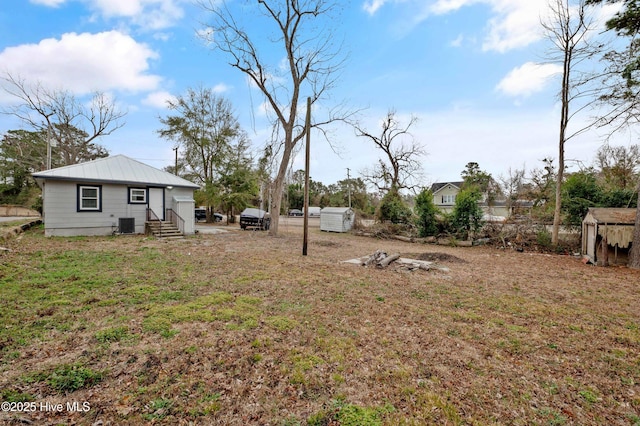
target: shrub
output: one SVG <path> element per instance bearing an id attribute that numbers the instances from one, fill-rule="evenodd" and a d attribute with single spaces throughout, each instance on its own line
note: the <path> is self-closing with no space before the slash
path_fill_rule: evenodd
<path id="1" fill-rule="evenodd" d="M 477 203 L 481 199 L 481 194 L 477 188 L 473 187 L 461 190 L 457 196 L 453 212 L 452 224 L 457 233 L 463 238 L 468 238 L 471 233 L 476 233 L 482 228 L 482 210 Z"/>
<path id="2" fill-rule="evenodd" d="M 405 204 L 400 195 L 396 189 L 392 189 L 384 196 L 379 206 L 377 215 L 379 221 L 389 221 L 393 223 L 408 223 L 412 215 L 411 209 Z"/>
<path id="3" fill-rule="evenodd" d="M 436 218 L 438 211 L 433 202 L 433 193 L 429 190 L 425 188 L 418 195 L 415 200 L 415 208 L 417 216 L 416 220 L 416 224 L 418 227 L 420 237 L 423 237 L 435 235 L 438 231 L 438 224 Z"/>

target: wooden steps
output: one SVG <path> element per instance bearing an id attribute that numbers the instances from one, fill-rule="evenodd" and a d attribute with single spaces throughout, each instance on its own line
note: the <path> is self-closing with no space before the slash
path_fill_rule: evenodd
<path id="1" fill-rule="evenodd" d="M 184 235 L 180 231 L 172 222 L 164 221 L 147 221 L 146 224 L 147 233 L 151 233 L 154 237 L 162 239 L 183 239 Z"/>

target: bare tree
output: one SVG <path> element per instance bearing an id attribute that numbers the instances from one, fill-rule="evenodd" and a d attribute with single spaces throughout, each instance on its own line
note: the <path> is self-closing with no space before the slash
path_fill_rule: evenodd
<path id="1" fill-rule="evenodd" d="M 573 6 L 570 0 L 551 0 L 549 6 L 552 15 L 542 25 L 552 46 L 548 52 L 548 59 L 552 62 L 562 64 L 560 97 L 561 107 L 561 113 L 559 126 L 558 157 L 554 217 L 552 233 L 552 244 L 557 245 L 559 240 L 559 230 L 561 219 L 561 191 L 564 178 L 565 164 L 565 145 L 570 139 L 587 130 L 590 126 L 569 133 L 569 125 L 572 118 L 589 104 L 583 105 L 574 112 L 570 111 L 576 100 L 589 95 L 589 91 L 584 89 L 585 81 L 578 68 L 580 63 L 593 56 L 594 48 L 590 42 L 589 38 L 594 26 L 593 22 L 587 14 L 585 0 L 580 0 Z"/>
<path id="2" fill-rule="evenodd" d="M 516 211 L 524 191 L 525 185 L 525 173 L 526 175 L 524 165 L 522 169 L 515 169 L 509 168 L 506 176 L 500 176 L 499 179 L 505 195 L 507 207 L 510 215 Z"/>
<path id="3" fill-rule="evenodd" d="M 408 123 L 403 125 L 397 120 L 395 110 L 390 110 L 382 121 L 380 134 L 373 134 L 357 123 L 353 125 L 357 136 L 366 138 L 373 142 L 374 146 L 382 151 L 384 156 L 372 170 L 363 172 L 365 180 L 376 186 L 379 191 L 388 192 L 392 190 L 411 189 L 415 188 L 421 176 L 421 164 L 419 160 L 426 153 L 423 147 L 414 140 L 409 130 L 418 120 L 416 116 L 411 116 Z"/>
<path id="4" fill-rule="evenodd" d="M 634 188 L 638 180 L 638 171 L 640 167 L 640 145 L 631 145 L 627 147 L 621 146 L 612 146 L 606 143 L 596 152 L 596 165 L 599 169 L 603 179 L 608 186 L 625 190 Z"/>
<path id="5" fill-rule="evenodd" d="M 13 115 L 34 131 L 46 134 L 55 146 L 62 165 L 74 164 L 108 155 L 105 148 L 96 143 L 96 139 L 110 134 L 124 125 L 120 120 L 127 114 L 117 109 L 115 102 L 104 93 L 98 92 L 94 93 L 88 106 L 68 91 L 47 89 L 39 83 L 31 85 L 24 80 L 8 74 L 2 77 L 4 91 L 18 99 L 18 103 L 0 111 L 4 114 Z"/>
<path id="6" fill-rule="evenodd" d="M 324 0 L 288 0 L 248 2 L 245 8 L 234 14 L 225 1 L 211 0 L 200 0 L 201 7 L 211 14 L 210 31 L 204 37 L 227 56 L 232 67 L 244 73 L 263 95 L 273 118 L 273 142 L 266 147 L 270 154 L 279 154 L 271 198 L 272 223 L 269 231 L 270 235 L 277 235 L 282 197 L 286 175 L 296 145 L 305 137 L 307 129 L 304 123 L 304 100 L 310 97 L 312 105 L 316 105 L 336 84 L 337 74 L 344 60 L 340 55 L 340 46 L 335 44 L 336 39 L 330 30 L 330 22 L 326 20 L 339 4 Z M 265 43 L 278 44 L 281 54 L 271 58 L 273 65 L 269 65 L 269 56 L 262 50 Z M 254 21 L 245 28 L 240 22 L 242 16 L 258 11 L 265 22 Z M 340 118 L 330 113 L 326 120 L 315 120 L 311 127 L 318 128 Z M 260 33 L 272 29 L 274 33 Z"/>

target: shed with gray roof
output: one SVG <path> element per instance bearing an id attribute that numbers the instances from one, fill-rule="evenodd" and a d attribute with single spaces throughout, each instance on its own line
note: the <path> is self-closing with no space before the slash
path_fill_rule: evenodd
<path id="1" fill-rule="evenodd" d="M 193 209 L 193 193 L 199 186 L 187 180 L 122 155 L 116 155 L 87 162 L 58 168 L 32 174 L 43 191 L 43 214 L 46 236 L 109 235 L 115 233 L 145 233 L 145 224 L 150 221 L 173 221 L 183 234 L 192 234 L 195 229 Z"/>

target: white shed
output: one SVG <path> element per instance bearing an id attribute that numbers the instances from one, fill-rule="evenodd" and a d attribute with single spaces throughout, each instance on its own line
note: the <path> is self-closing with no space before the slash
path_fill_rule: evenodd
<path id="1" fill-rule="evenodd" d="M 195 200 L 190 196 L 173 196 L 173 200 L 174 210 L 168 210 L 177 215 L 176 219 L 166 218 L 177 224 L 178 229 L 184 234 L 195 234 L 195 220 L 194 216 L 195 206 Z"/>
<path id="2" fill-rule="evenodd" d="M 355 217 L 354 211 L 350 208 L 346 207 L 324 207 L 320 213 L 320 227 L 321 231 L 340 232 L 348 232 L 352 227 L 354 223 Z"/>

